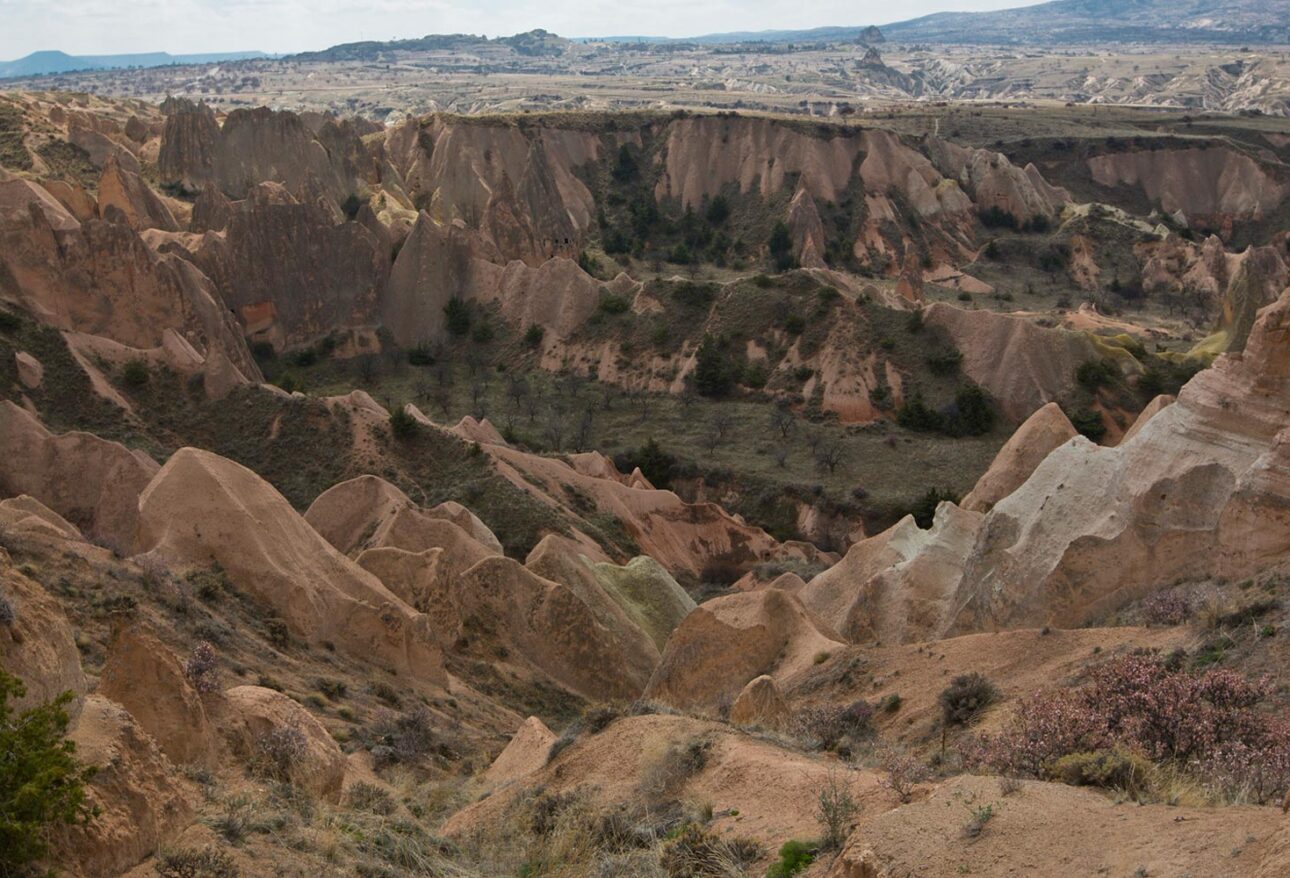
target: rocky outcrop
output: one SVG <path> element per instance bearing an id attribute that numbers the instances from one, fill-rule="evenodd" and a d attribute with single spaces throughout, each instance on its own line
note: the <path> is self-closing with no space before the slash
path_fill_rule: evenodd
<path id="1" fill-rule="evenodd" d="M 109 646 L 98 689 L 98 693 L 124 706 L 136 721 L 155 741 L 170 760 L 178 765 L 193 764 L 212 768 L 215 760 L 215 736 L 199 694 L 187 681 L 180 660 L 150 632 L 135 624 L 124 624 L 117 629 Z"/>
<path id="2" fill-rule="evenodd" d="M 97 811 L 95 819 L 56 831 L 53 843 L 53 861 L 74 874 L 95 878 L 121 875 L 155 853 L 159 847 L 173 840 L 193 819 L 195 792 L 189 789 L 178 771 L 153 740 L 123 707 L 99 695 L 90 695 L 69 735 L 79 761 L 97 770 L 87 786 L 88 802 Z"/>
<path id="3" fill-rule="evenodd" d="M 258 686 L 238 686 L 223 692 L 216 721 L 233 755 L 253 767 L 272 757 L 272 753 L 266 753 L 265 738 L 276 734 L 292 734 L 300 744 L 299 750 L 286 768 L 287 780 L 316 796 L 334 801 L 339 799 L 347 762 L 343 753 L 322 724 L 301 706 L 284 694 Z"/>
<path id="4" fill-rule="evenodd" d="M 247 377 L 258 381 L 260 374 L 247 349 L 241 331 L 207 278 L 177 256 L 154 253 L 128 224 L 93 220 L 81 223 L 43 190 L 18 180 L 0 184 L 0 291 L 55 328 L 100 336 L 139 350 L 160 347 L 166 329 L 177 331 L 202 357 L 220 351 Z"/>
<path id="5" fill-rule="evenodd" d="M 783 725 L 789 717 L 788 706 L 771 676 L 763 675 L 749 682 L 739 694 L 730 709 L 729 720 L 735 726 L 750 726 L 774 729 Z"/>
<path id="6" fill-rule="evenodd" d="M 843 647 L 840 637 L 801 603 L 796 596 L 775 590 L 768 589 L 720 597 L 707 602 L 689 614 L 671 636 L 643 697 L 688 710 L 713 710 L 732 703 L 747 683 L 765 674 L 779 681 L 809 669 L 820 655 L 826 655 Z"/>
<path id="7" fill-rule="evenodd" d="M 614 631 L 602 625 L 593 611 L 572 589 L 540 577 L 510 558 L 494 557 L 480 562 L 453 581 L 453 604 L 459 619 L 457 644 L 465 649 L 482 648 L 483 654 L 496 654 L 489 647 L 501 647 L 506 655 L 525 662 L 568 689 L 593 700 L 629 700 L 638 696 L 648 681 L 653 664 L 629 663 L 630 652 L 622 647 Z"/>
<path id="8" fill-rule="evenodd" d="M 538 717 L 529 717 L 520 727 L 503 750 L 491 764 L 484 774 L 484 780 L 493 784 L 512 783 L 534 773 L 546 765 L 551 748 L 557 737 Z"/>
<path id="9" fill-rule="evenodd" d="M 577 169 L 599 158 L 602 143 L 596 134 L 571 128 L 522 126 L 434 116 L 409 122 L 388 131 L 384 152 L 407 194 L 442 227 L 460 221 L 466 228 L 477 231 L 507 260 L 518 259 L 535 266 L 554 256 L 576 257 L 596 210 L 589 188 L 578 178 Z"/>
<path id="10" fill-rule="evenodd" d="M 927 145 L 933 163 L 942 174 L 956 181 L 971 197 L 978 212 L 996 211 L 1014 218 L 1021 225 L 1033 224 L 1038 218 L 1050 222 L 1070 198 L 1066 191 L 1049 185 L 1033 165 L 1021 169 L 1012 164 L 1006 156 L 988 150 L 962 147 L 939 138 L 929 138 Z"/>
<path id="11" fill-rule="evenodd" d="M 1229 146 L 1176 148 L 1106 154 L 1087 159 L 1094 182 L 1105 187 L 1137 186 L 1150 202 L 1168 214 L 1181 216 L 1189 223 L 1212 227 L 1230 235 L 1233 221 L 1260 220 L 1279 206 L 1289 190 L 1251 157 Z"/>
<path id="12" fill-rule="evenodd" d="M 389 252 L 370 230 L 356 223 L 335 223 L 330 215 L 316 204 L 298 202 L 276 184 L 265 183 L 251 189 L 247 198 L 233 205 L 224 232 L 177 238 L 162 245 L 163 250 L 191 260 L 214 284 L 222 301 L 241 315 L 243 322 L 279 342 L 303 342 L 341 327 L 374 323 L 389 269 Z M 267 322 L 254 319 L 265 312 L 271 317 Z M 203 222 L 216 222 L 203 212 Z"/>
<path id="13" fill-rule="evenodd" d="M 1028 418 L 997 454 L 989 469 L 980 478 L 972 491 L 963 499 L 962 507 L 970 511 L 985 512 L 1024 483 L 1049 453 L 1074 437 L 1079 435 L 1059 405 L 1054 402 L 1045 405 Z"/>
<path id="14" fill-rule="evenodd" d="M 105 164 L 98 186 L 98 212 L 101 217 L 108 219 L 112 210 L 118 211 L 130 227 L 137 230 L 153 228 L 174 232 L 179 230 L 179 225 L 168 207 L 142 180 L 137 174 L 124 169 L 116 159 L 112 158 Z"/>
<path id="15" fill-rule="evenodd" d="M 1018 422 L 1048 403 L 1061 398 L 1075 389 L 1075 373 L 1079 366 L 1100 356 L 1091 341 L 1084 334 L 1042 327 L 1026 319 L 983 310 L 971 311 L 936 302 L 924 311 L 924 321 L 927 325 L 943 329 L 963 356 L 962 369 L 965 375 L 983 388 L 996 400 L 1007 417 Z"/>
<path id="16" fill-rule="evenodd" d="M 19 711 L 49 702 L 65 692 L 71 692 L 77 699 L 69 708 L 69 713 L 76 714 L 87 687 L 73 630 L 59 602 L 16 568 L 7 552 L 0 549 L 0 667 L 20 680 L 26 688 L 24 697 L 10 701 L 10 708 Z"/>
<path id="17" fill-rule="evenodd" d="M 352 126 L 333 121 L 316 135 L 295 113 L 265 108 L 232 110 L 220 126 L 209 106 L 187 104 L 168 115 L 158 160 L 161 181 L 198 193 L 210 182 L 230 198 L 243 199 L 254 184 L 269 181 L 283 184 L 290 192 L 321 191 L 337 205 L 353 194 L 368 171 L 365 150 Z"/>
<path id="18" fill-rule="evenodd" d="M 381 548 L 394 548 L 415 554 L 438 548 L 442 553 L 437 561 L 446 576 L 455 576 L 488 557 L 502 554 L 495 539 L 481 533 L 482 541 L 452 520 L 461 517 L 450 509 L 445 514 L 421 508 L 396 487 L 375 476 L 366 475 L 338 484 L 319 495 L 305 513 L 305 519 L 315 531 L 340 552 L 353 556 L 365 550 Z"/>
<path id="19" fill-rule="evenodd" d="M 132 545 L 138 514 L 138 498 L 160 467 L 147 455 L 87 433 L 75 432 L 52 435 L 33 415 L 9 401 L 0 401 L 0 494 L 32 496 L 92 536 L 126 551 Z"/>
<path id="20" fill-rule="evenodd" d="M 138 550 L 177 564 L 192 566 L 219 564 L 233 586 L 282 619 L 294 635 L 312 644 L 330 643 L 351 655 L 425 683 L 442 686 L 446 681 L 440 649 L 426 617 L 410 608 L 372 576 L 335 550 L 267 483 L 242 466 L 204 451 L 185 447 L 173 455 L 152 480 L 139 499 Z"/>
<path id="21" fill-rule="evenodd" d="M 942 503 L 930 530 L 921 530 L 910 516 L 888 530 L 855 544 L 838 564 L 813 578 L 797 593 L 804 606 L 852 642 L 900 643 L 935 638 L 956 606 L 963 558 L 972 550 L 983 518 L 979 513 L 965 511 L 950 503 Z"/>

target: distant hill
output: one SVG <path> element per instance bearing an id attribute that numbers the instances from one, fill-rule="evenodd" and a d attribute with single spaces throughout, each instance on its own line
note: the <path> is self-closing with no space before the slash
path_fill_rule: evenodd
<path id="1" fill-rule="evenodd" d="M 541 29 L 537 29 L 524 33 L 492 39 L 487 37 L 467 34 L 430 35 L 419 38 L 388 41 L 370 41 L 340 44 L 321 51 L 307 52 L 289 56 L 290 61 L 376 61 L 400 52 L 407 54 L 431 51 L 464 51 L 488 48 L 507 48 L 522 56 L 558 56 L 563 54 L 571 41 Z"/>
<path id="2" fill-rule="evenodd" d="M 37 51 L 14 61 L 0 61 L 0 78 L 11 78 L 37 76 L 84 70 L 167 66 L 165 65 L 212 63 L 270 57 L 264 53 L 256 51 L 173 55 L 163 52 L 93 56 L 75 56 L 59 51 Z"/>
<path id="3" fill-rule="evenodd" d="M 771 43 L 828 42 L 855 41 L 870 45 L 882 43 L 885 39 L 882 30 L 873 26 L 827 26 L 808 29 L 729 32 L 707 34 L 692 37 L 672 38 L 637 36 L 620 36 L 597 38 L 584 38 L 580 41 L 590 41 L 632 43 L 650 43 L 681 42 L 700 45 L 716 45 L 763 42 Z"/>
<path id="4" fill-rule="evenodd" d="M 1117 42 L 1177 43 L 1206 42 L 1230 44 L 1253 43 L 1290 44 L 1290 0 L 1058 0 L 1033 6 L 990 12 L 936 14 L 883 27 L 889 38 L 901 42 L 982 43 L 1013 43 L 1029 45 Z"/>

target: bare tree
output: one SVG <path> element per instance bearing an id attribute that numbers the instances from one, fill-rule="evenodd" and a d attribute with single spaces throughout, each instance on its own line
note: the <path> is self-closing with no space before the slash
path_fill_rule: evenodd
<path id="1" fill-rule="evenodd" d="M 541 410 L 542 402 L 542 398 L 540 394 L 536 392 L 532 392 L 523 399 L 523 406 L 529 422 L 531 424 L 536 420 L 537 416 Z"/>
<path id="2" fill-rule="evenodd" d="M 488 389 L 487 381 L 482 379 L 472 382 L 470 390 L 473 405 L 476 410 L 480 409 L 481 405 L 481 400 L 486 396 Z"/>
<path id="3" fill-rule="evenodd" d="M 723 437 L 714 426 L 704 433 L 703 442 L 709 453 L 714 454 L 716 450 L 723 442 Z"/>
<path id="4" fill-rule="evenodd" d="M 442 412 L 445 418 L 449 417 L 452 400 L 452 395 L 449 387 L 441 385 L 435 390 L 434 396 L 434 400 L 437 406 Z"/>
<path id="5" fill-rule="evenodd" d="M 713 417 L 712 427 L 722 442 L 726 439 L 733 425 L 733 418 L 727 413 L 723 412 L 719 412 Z"/>
<path id="6" fill-rule="evenodd" d="M 432 397 L 433 387 L 429 381 L 424 378 L 419 378 L 414 382 L 413 391 L 415 399 L 420 402 L 429 401 Z"/>
<path id="7" fill-rule="evenodd" d="M 594 410 L 589 404 L 584 410 L 577 429 L 574 442 L 579 451 L 586 451 L 590 447 L 594 425 Z"/>
<path id="8" fill-rule="evenodd" d="M 553 412 L 546 420 L 543 432 L 549 446 L 551 450 L 556 451 L 561 450 L 563 444 L 565 429 L 565 422 L 563 417 Z"/>
<path id="9" fill-rule="evenodd" d="M 778 431 L 783 439 L 787 439 L 794 430 L 796 425 L 796 419 L 793 414 L 788 408 L 777 408 L 771 412 L 771 426 Z"/>
<path id="10" fill-rule="evenodd" d="M 832 442 L 820 446 L 816 453 L 817 469 L 827 469 L 832 476 L 845 457 L 845 450 L 840 443 Z"/>

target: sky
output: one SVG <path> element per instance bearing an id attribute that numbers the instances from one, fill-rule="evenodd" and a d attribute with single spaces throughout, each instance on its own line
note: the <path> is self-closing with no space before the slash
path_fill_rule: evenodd
<path id="1" fill-rule="evenodd" d="M 1027 4 L 1033 0 L 849 0 L 531 0 L 213 0 L 0 0 L 0 59 L 11 60 L 37 50 L 56 49 L 79 55 L 115 54 L 155 51 L 182 53 L 257 50 L 280 53 L 319 49 L 345 42 L 409 38 L 434 33 L 472 33 L 498 37 L 541 27 L 564 36 L 644 35 L 689 36 L 715 32 L 882 24 L 939 11 L 996 9 Z"/>

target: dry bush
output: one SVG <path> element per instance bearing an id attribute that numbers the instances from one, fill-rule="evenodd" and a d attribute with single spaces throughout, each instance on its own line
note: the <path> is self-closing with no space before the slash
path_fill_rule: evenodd
<path id="1" fill-rule="evenodd" d="M 939 696 L 945 726 L 962 725 L 969 725 L 991 704 L 998 698 L 998 690 L 984 675 L 975 672 L 955 677 Z"/>
<path id="2" fill-rule="evenodd" d="M 835 769 L 831 769 L 817 794 L 816 818 L 822 828 L 819 843 L 822 850 L 840 850 L 854 825 L 855 819 L 859 811 L 859 807 L 852 793 L 849 777 Z"/>
<path id="3" fill-rule="evenodd" d="M 379 786 L 363 782 L 358 782 L 351 785 L 346 791 L 345 799 L 348 807 L 358 810 L 370 812 L 377 815 L 386 816 L 393 814 L 397 809 L 397 804 L 389 792 Z"/>
<path id="4" fill-rule="evenodd" d="M 240 872 L 229 853 L 210 847 L 200 849 L 186 849 L 168 852 L 160 855 L 154 866 L 156 872 L 159 878 L 237 878 Z"/>
<path id="5" fill-rule="evenodd" d="M 383 768 L 390 765 L 415 763 L 435 748 L 436 735 L 433 726 L 433 717 L 428 708 L 419 705 L 399 713 L 383 712 L 363 734 L 377 768 Z"/>
<path id="6" fill-rule="evenodd" d="M 880 785 L 896 794 L 901 803 L 909 803 L 917 785 L 927 780 L 931 774 L 928 767 L 914 756 L 903 750 L 893 747 L 884 747 L 876 752 L 878 766 L 883 773 L 879 781 Z"/>
<path id="7" fill-rule="evenodd" d="M 695 825 L 689 825 L 673 840 L 663 847 L 660 857 L 660 862 L 668 878 L 745 878 L 747 868 L 761 858 L 764 852 L 760 845 L 753 841 L 745 839 L 735 839 L 727 840 L 710 833 Z"/>
<path id="8" fill-rule="evenodd" d="M 642 771 L 639 783 L 640 794 L 648 802 L 658 802 L 677 794 L 689 779 L 703 770 L 706 765 L 711 742 L 699 736 L 685 743 L 673 744 L 646 765 Z"/>
<path id="9" fill-rule="evenodd" d="M 798 711 L 792 718 L 789 725 L 789 735 L 798 741 L 803 748 L 810 750 L 833 749 L 849 749 L 858 741 L 872 734 L 873 707 L 864 700 L 858 700 L 848 705 L 818 705 L 806 707 Z"/>
<path id="10" fill-rule="evenodd" d="M 287 725 L 273 728 L 259 736 L 255 744 L 255 751 L 252 761 L 252 769 L 260 776 L 279 781 L 289 781 L 293 771 L 304 758 L 307 752 L 307 742 L 304 734 L 296 725 Z"/>

